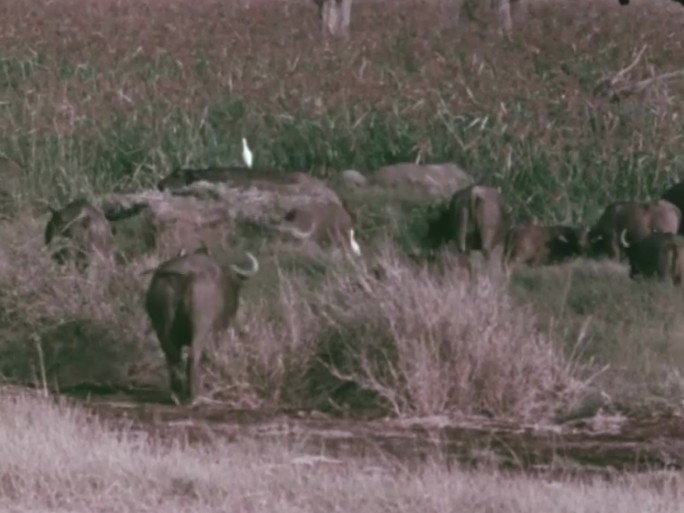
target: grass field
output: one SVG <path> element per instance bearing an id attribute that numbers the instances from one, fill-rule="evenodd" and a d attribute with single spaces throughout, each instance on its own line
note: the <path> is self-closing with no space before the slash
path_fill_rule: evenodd
<path id="1" fill-rule="evenodd" d="M 457 162 L 478 181 L 501 187 L 511 220 L 591 224 L 611 200 L 656 197 L 678 177 L 684 163 L 684 78 L 656 79 L 682 67 L 684 9 L 669 1 L 637 2 L 622 9 L 615 0 L 532 1 L 528 19 L 510 39 L 503 39 L 484 16 L 455 28 L 442 21 L 436 2 L 368 0 L 354 5 L 351 40 L 322 42 L 313 5 L 305 1 L 122 0 L 3 1 L 0 5 L 0 266 L 0 373 L 9 380 L 64 388 L 82 382 L 167 386 L 163 358 L 141 306 L 146 283 L 139 273 L 159 262 L 159 254 L 140 256 L 116 271 L 112 284 L 88 283 L 71 270 L 54 267 L 43 248 L 42 234 L 49 209 L 83 194 L 91 199 L 112 191 L 137 191 L 151 186 L 175 167 L 239 164 L 241 136 L 249 139 L 257 166 L 310 173 L 335 183 L 345 168 L 371 172 L 383 165 L 404 161 Z M 247 284 L 239 319 L 241 337 L 230 333 L 205 370 L 212 394 L 233 406 L 313 408 L 348 412 L 379 412 L 400 416 L 463 413 L 553 422 L 602 395 L 605 408 L 629 412 L 682 411 L 684 386 L 684 296 L 670 285 L 631 282 L 624 266 L 582 260 L 559 267 L 520 270 L 509 281 L 477 264 L 477 281 L 468 284 L 454 271 L 441 276 L 417 270 L 401 256 L 405 243 L 418 238 L 427 203 L 360 194 L 346 198 L 356 209 L 358 237 L 366 249 L 366 264 L 354 266 L 329 254 L 297 250 L 281 255 L 267 245 L 260 255 L 263 271 Z M 363 462 L 347 462 L 312 473 L 292 471 L 293 447 L 226 447 L 214 452 L 135 441 L 97 426 L 86 433 L 80 414 L 24 400 L 3 405 L 2 437 L 20 437 L 0 460 L 4 506 L 26 510 L 198 509 L 283 510 L 338 510 L 363 509 L 511 511 L 606 511 L 675 511 L 679 476 L 663 485 L 630 478 L 617 482 L 570 482 L 546 486 L 527 478 L 473 473 L 428 465 L 415 472 L 395 468 L 367 475 Z M 389 277 L 381 288 L 365 289 L 374 265 L 384 266 Z M 43 453 L 36 453 L 34 441 L 49 435 Z"/>
<path id="2" fill-rule="evenodd" d="M 8 511 L 92 511 L 99 512 L 122 511 L 246 511 L 316 512 L 321 511 L 417 511 L 435 512 L 458 511 L 517 513 L 548 510 L 582 513 L 610 511 L 661 513 L 681 511 L 681 474 L 669 472 L 635 476 L 618 476 L 612 479 L 550 480 L 508 474 L 493 470 L 470 471 L 456 467 L 447 467 L 439 460 L 409 465 L 389 459 L 357 459 L 335 460 L 302 450 L 298 443 L 263 442 L 217 443 L 211 446 L 188 446 L 182 443 L 162 443 L 127 431 L 113 432 L 107 425 L 80 412 L 56 406 L 53 402 L 24 395 L 13 397 L 5 395 L 0 401 L 3 414 L 0 424 L 0 507 Z"/>

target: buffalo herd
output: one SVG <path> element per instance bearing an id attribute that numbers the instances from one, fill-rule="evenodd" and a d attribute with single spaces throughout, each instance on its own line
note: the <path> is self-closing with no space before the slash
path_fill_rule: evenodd
<path id="1" fill-rule="evenodd" d="M 657 277 L 681 286 L 684 269 L 684 258 L 680 258 L 680 247 L 684 252 L 684 225 L 681 220 L 684 207 L 684 181 L 667 188 L 660 199 L 652 201 L 615 201 L 608 205 L 593 226 L 545 225 L 530 223 L 508 226 L 501 194 L 498 189 L 481 185 L 475 185 L 459 190 L 439 208 L 429 221 L 426 242 L 431 249 L 450 247 L 463 255 L 475 250 L 480 251 L 487 261 L 497 246 L 502 248 L 502 264 L 506 271 L 517 265 L 539 266 L 560 263 L 577 257 L 606 258 L 618 261 L 626 259 L 629 264 L 631 277 Z"/>
<path id="2" fill-rule="evenodd" d="M 477 184 L 457 190 L 450 198 L 437 204 L 427 219 L 426 237 L 418 258 L 430 262 L 430 255 L 441 254 L 441 266 L 462 267 L 468 277 L 472 276 L 469 254 L 478 250 L 488 262 L 500 249 L 500 263 L 507 272 L 518 265 L 539 266 L 561 263 L 580 256 L 629 261 L 630 277 L 655 277 L 684 287 L 684 227 L 681 221 L 684 207 L 684 181 L 668 189 L 655 201 L 617 201 L 609 204 L 592 227 L 530 223 L 509 226 L 502 194 L 498 188 Z M 259 262 L 253 254 L 246 253 L 252 265 L 246 269 L 236 265 L 222 266 L 204 246 L 191 252 L 183 251 L 148 272 L 153 273 L 145 297 L 145 310 L 165 356 L 174 399 L 193 400 L 198 397 L 201 386 L 199 363 L 203 353 L 214 338 L 229 326 L 237 311 L 242 283 L 259 270 Z M 56 240 L 65 240 L 70 243 L 52 251 L 52 256 L 59 264 L 71 260 L 81 272 L 96 260 L 113 263 L 115 251 L 114 231 L 104 214 L 84 199 L 77 199 L 59 210 L 52 210 L 45 229 L 45 244 L 53 246 Z M 336 244 L 349 255 L 359 258 L 362 250 L 355 238 L 352 214 L 342 204 L 330 202 L 296 207 L 287 212 L 279 229 L 297 238 Z M 176 170 L 158 184 L 160 190 L 188 184 L 199 176 L 216 177 L 215 170 L 186 170 Z M 182 353 L 184 345 L 189 348 L 183 388 Z M 221 169 L 222 174 L 231 174 L 232 169 Z"/>

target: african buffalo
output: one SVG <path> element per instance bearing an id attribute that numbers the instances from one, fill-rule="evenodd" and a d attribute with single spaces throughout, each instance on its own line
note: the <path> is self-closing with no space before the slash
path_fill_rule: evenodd
<path id="1" fill-rule="evenodd" d="M 670 187 L 662 194 L 661 199 L 668 201 L 678 207 L 680 211 L 684 212 L 684 181 L 675 184 Z M 679 229 L 678 233 L 684 235 L 684 223 L 680 223 Z"/>
<path id="2" fill-rule="evenodd" d="M 246 253 L 252 263 L 252 269 L 242 269 L 235 265 L 223 267 L 203 247 L 194 252 L 175 257 L 161 264 L 154 272 L 145 297 L 145 308 L 165 355 L 170 377 L 170 385 L 175 397 L 186 397 L 193 401 L 201 391 L 200 360 L 210 340 L 226 329 L 236 314 L 239 302 L 239 293 L 244 280 L 255 274 L 259 268 L 258 260 L 251 254 Z M 190 347 L 186 368 L 187 394 L 183 394 L 182 377 L 182 346 Z"/>
<path id="3" fill-rule="evenodd" d="M 583 254 L 587 245 L 587 231 L 586 227 L 559 225 L 544 226 L 533 224 L 526 224 L 511 228 L 506 234 L 504 242 L 504 267 L 521 263 L 535 266 L 558 263 Z"/>
<path id="4" fill-rule="evenodd" d="M 79 271 L 84 271 L 94 258 L 104 262 L 113 263 L 115 248 L 115 242 L 111 225 L 102 213 L 85 199 L 80 198 L 71 202 L 61 209 L 57 210 L 50 208 L 51 216 L 46 226 L 44 234 L 45 244 L 49 246 L 61 240 L 67 243 L 52 254 L 53 259 L 62 265 L 68 260 L 74 261 Z"/>
<path id="5" fill-rule="evenodd" d="M 268 189 L 280 186 L 325 186 L 324 182 L 304 172 L 285 171 L 269 168 L 250 168 L 243 166 L 231 166 L 225 167 L 214 166 L 205 168 L 180 168 L 173 171 L 157 183 L 157 189 L 163 191 L 177 189 L 189 186 L 198 182 L 207 182 L 213 184 L 228 184 L 232 186 L 247 187 L 254 185 Z"/>
<path id="6" fill-rule="evenodd" d="M 618 0 L 620 5 L 625 6 L 625 5 L 629 5 L 630 1 L 631 0 Z M 676 3 L 680 3 L 678 4 L 684 5 L 684 0 L 672 0 Z"/>
<path id="7" fill-rule="evenodd" d="M 674 284 L 680 286 L 684 285 L 684 237 L 671 233 L 654 232 L 632 243 L 629 242 L 626 229 L 621 232 L 620 242 L 629 260 L 631 279 L 637 276 L 650 277 L 657 277 L 662 280 L 671 279 Z"/>
<path id="8" fill-rule="evenodd" d="M 357 256 L 361 256 L 361 249 L 354 236 L 353 222 L 350 213 L 339 203 L 330 201 L 322 203 L 313 203 L 293 208 L 285 214 L 284 219 L 287 223 L 277 227 L 281 231 L 286 232 L 300 239 L 310 239 L 327 242 L 334 242 L 351 251 Z"/>
<path id="9" fill-rule="evenodd" d="M 254 174 L 247 167 L 237 166 L 231 166 L 227 167 L 187 168 L 182 168 L 176 169 L 157 183 L 157 188 L 161 191 L 179 188 L 190 185 L 199 181 L 206 181 L 210 183 L 216 183 L 232 181 L 239 179 L 244 179 L 248 176 Z M 272 171 L 267 174 L 272 174 Z"/>
<path id="10" fill-rule="evenodd" d="M 438 249 L 449 244 L 454 244 L 459 252 L 466 254 L 474 250 L 480 250 L 487 260 L 496 246 L 502 242 L 504 231 L 504 219 L 503 204 L 500 192 L 494 188 L 481 185 L 473 185 L 455 192 L 447 202 L 439 207 L 437 216 L 429 221 L 427 237 L 427 242 L 431 249 Z"/>
<path id="11" fill-rule="evenodd" d="M 627 230 L 627 235 L 630 241 L 636 241 L 654 232 L 677 233 L 682 215 L 680 209 L 668 201 L 661 199 L 653 202 L 619 201 L 610 204 L 604 211 L 599 219 L 589 231 L 589 253 L 596 257 L 605 255 L 612 259 L 619 259 L 623 254 L 623 249 L 619 243 L 620 235 L 623 230 Z"/>

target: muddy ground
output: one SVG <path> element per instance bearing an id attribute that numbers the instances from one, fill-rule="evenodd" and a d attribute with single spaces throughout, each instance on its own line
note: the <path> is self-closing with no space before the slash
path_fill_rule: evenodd
<path id="1" fill-rule="evenodd" d="M 66 396 L 68 401 L 76 402 L 114 425 L 169 439 L 210 444 L 220 440 L 237 441 L 245 439 L 280 439 L 296 443 L 301 447 L 329 457 L 374 457 L 396 459 L 409 464 L 432 457 L 480 468 L 484 466 L 548 473 L 584 473 L 608 475 L 624 471 L 641 471 L 657 469 L 681 469 L 684 462 L 684 417 L 673 415 L 631 417 L 601 415 L 560 425 L 524 425 L 478 417 L 443 417 L 417 420 L 378 419 L 370 420 L 338 418 L 317 413 L 293 412 L 235 411 L 219 403 L 208 403 L 195 406 L 177 406 L 169 402 L 168 395 L 158 390 L 138 389 L 114 392 L 72 391 Z"/>

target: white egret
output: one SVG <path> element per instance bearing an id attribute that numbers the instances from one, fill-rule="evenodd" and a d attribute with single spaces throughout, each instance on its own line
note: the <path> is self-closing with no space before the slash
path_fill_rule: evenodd
<path id="1" fill-rule="evenodd" d="M 252 168 L 253 162 L 253 155 L 247 144 L 246 138 L 242 137 L 242 142 L 243 150 L 242 157 L 245 164 L 248 168 Z"/>
<path id="2" fill-rule="evenodd" d="M 355 239 L 354 234 L 354 230 L 350 228 L 350 243 L 352 251 L 358 256 L 361 256 L 361 250 L 359 245 Z"/>

